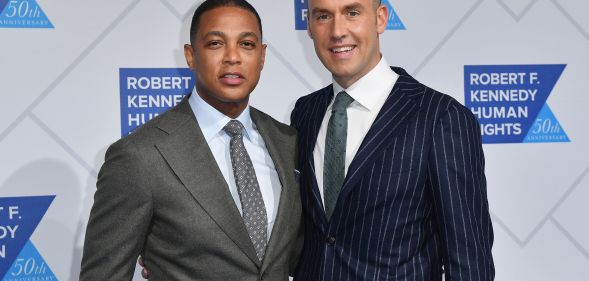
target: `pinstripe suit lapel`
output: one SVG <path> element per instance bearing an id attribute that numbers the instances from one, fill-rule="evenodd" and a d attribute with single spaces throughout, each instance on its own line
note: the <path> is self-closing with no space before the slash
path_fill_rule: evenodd
<path id="1" fill-rule="evenodd" d="M 365 171 L 379 154 L 391 144 L 394 137 L 398 134 L 399 130 L 417 111 L 417 105 L 414 96 L 422 92 L 424 88 L 418 82 L 406 73 L 403 69 L 397 68 L 392 69 L 400 75 L 392 90 L 364 139 L 349 167 L 339 198 L 345 198 L 363 175 Z"/>
<path id="2" fill-rule="evenodd" d="M 307 157 L 307 171 L 311 171 L 309 180 L 310 180 L 313 204 L 317 208 L 314 208 L 316 216 L 322 221 L 316 222 L 323 227 L 328 224 L 324 209 L 315 172 L 315 167 L 313 154 L 321 124 L 325 115 L 327 108 L 333 97 L 333 86 L 331 85 L 323 89 L 323 91 L 318 96 L 317 100 L 314 100 L 314 109 L 309 117 L 308 140 L 306 141 L 306 145 L 301 146 L 307 150 L 305 153 Z"/>

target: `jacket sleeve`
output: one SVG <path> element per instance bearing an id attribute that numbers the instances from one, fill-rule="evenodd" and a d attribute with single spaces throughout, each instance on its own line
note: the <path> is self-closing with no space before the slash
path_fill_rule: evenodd
<path id="1" fill-rule="evenodd" d="M 110 146 L 105 157 L 105 162 L 99 172 L 96 191 L 85 238 L 81 268 L 80 280 L 84 281 L 109 280 L 132 280 L 136 262 L 144 243 L 152 213 L 152 197 L 145 185 L 144 170 L 139 160 L 133 156 L 132 149 L 125 145 L 124 139 Z"/>
<path id="2" fill-rule="evenodd" d="M 442 246 L 442 255 L 446 281 L 469 280 L 493 280 L 495 272 L 491 250 L 493 239 L 493 231 L 489 211 L 484 170 L 484 158 L 479 124 L 473 114 L 466 108 L 454 100 L 437 121 L 433 134 L 433 142 L 429 157 L 429 176 L 431 183 L 436 218 L 439 228 Z"/>

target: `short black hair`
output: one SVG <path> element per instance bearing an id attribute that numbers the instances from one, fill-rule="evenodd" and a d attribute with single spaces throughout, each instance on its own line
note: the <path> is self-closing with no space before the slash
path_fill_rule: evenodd
<path id="1" fill-rule="evenodd" d="M 221 7 L 234 7 L 241 8 L 250 12 L 254 14 L 258 22 L 259 27 L 260 31 L 260 35 L 262 35 L 262 26 L 261 19 L 258 13 L 254 7 L 249 3 L 245 0 L 205 0 L 196 10 L 193 16 L 190 29 L 190 41 L 192 45 L 196 37 L 196 34 L 199 27 L 200 19 L 205 12 Z"/>

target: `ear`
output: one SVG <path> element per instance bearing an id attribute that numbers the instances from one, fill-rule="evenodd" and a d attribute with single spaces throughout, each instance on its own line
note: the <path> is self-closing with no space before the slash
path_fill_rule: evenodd
<path id="1" fill-rule="evenodd" d="M 377 8 L 376 12 L 377 22 L 377 32 L 380 34 L 384 33 L 385 30 L 387 25 L 389 13 L 388 7 L 385 5 L 381 5 Z"/>
<path id="2" fill-rule="evenodd" d="M 261 53 L 262 51 L 261 58 L 261 66 L 260 64 L 261 68 L 259 69 L 263 69 L 265 61 L 266 54 L 267 44 L 262 44 L 262 48 Z"/>
<path id="3" fill-rule="evenodd" d="M 184 47 L 184 53 L 187 64 L 191 70 L 192 68 L 193 70 L 193 49 L 191 45 L 189 44 L 185 44 Z"/>

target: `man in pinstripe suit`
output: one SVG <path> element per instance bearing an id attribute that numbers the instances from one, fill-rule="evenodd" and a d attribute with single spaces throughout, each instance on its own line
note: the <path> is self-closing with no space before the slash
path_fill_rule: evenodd
<path id="1" fill-rule="evenodd" d="M 333 76 L 333 84 L 299 99 L 291 116 L 291 125 L 298 130 L 301 195 L 305 222 L 305 245 L 295 276 L 297 280 L 443 280 L 494 280 L 494 267 L 491 251 L 493 235 L 487 200 L 483 153 L 478 122 L 471 112 L 452 98 L 422 85 L 400 68 L 390 67 L 379 51 L 379 36 L 386 28 L 388 9 L 377 0 L 309 0 L 308 33 L 313 41 L 317 55 Z"/>

